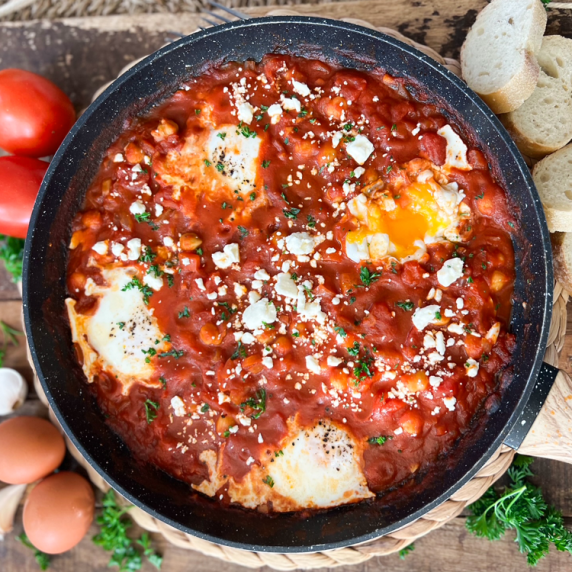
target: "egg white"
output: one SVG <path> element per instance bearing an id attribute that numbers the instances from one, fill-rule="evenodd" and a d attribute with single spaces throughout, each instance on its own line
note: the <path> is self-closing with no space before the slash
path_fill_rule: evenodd
<path id="1" fill-rule="evenodd" d="M 100 287 L 90 280 L 86 286 L 87 294 L 98 298 L 97 308 L 91 316 L 76 313 L 76 301 L 70 298 L 66 302 L 72 333 L 73 342 L 79 345 L 83 355 L 83 370 L 89 382 L 93 382 L 96 375 L 101 371 L 107 371 L 114 375 L 123 387 L 123 394 L 127 394 L 132 384 L 138 382 L 156 384 L 150 380 L 154 373 L 153 365 L 145 361 L 147 356 L 141 351 L 152 347 L 158 352 L 166 350 L 166 343 L 161 341 L 165 335 L 160 331 L 156 320 L 144 302 L 142 293 L 136 289 L 122 290 L 135 276 L 135 269 L 120 267 L 101 271 L 106 284 Z"/>

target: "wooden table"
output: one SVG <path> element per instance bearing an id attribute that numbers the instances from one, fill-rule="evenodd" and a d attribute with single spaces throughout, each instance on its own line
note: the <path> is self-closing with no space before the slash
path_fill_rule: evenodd
<path id="1" fill-rule="evenodd" d="M 40 73 L 52 79 L 70 95 L 78 111 L 87 106 L 94 91 L 104 83 L 113 79 L 124 65 L 155 50 L 165 43 L 170 31 L 189 33 L 197 28 L 197 15 L 156 15 L 65 20 L 56 22 L 8 23 L 0 25 L 0 68 L 19 67 Z M 353 17 L 366 19 L 375 25 L 390 27 L 437 50 L 444 56 L 457 57 L 466 32 L 487 0 L 371 0 L 364 1 L 296 7 L 300 12 L 321 14 L 326 17 Z M 416 543 L 415 551 L 401 561 L 397 555 L 373 559 L 359 566 L 337 568 L 341 572 L 364 572 L 386 570 L 409 572 L 487 571 L 504 572 L 520 572 L 526 568 L 525 559 L 518 551 L 511 534 L 494 544 L 477 538 L 466 532 L 462 515 Z M 533 465 L 537 484 L 541 484 L 548 501 L 561 510 L 572 528 L 572 466 L 553 461 L 539 460 Z M 178 572 L 183 570 L 237 572 L 243 568 L 174 547 L 157 535 L 156 544 L 164 556 L 164 572 Z M 89 540 L 96 530 L 94 525 L 88 536 L 72 552 L 53 558 L 50 569 L 54 572 L 89 572 L 107 569 L 108 555 Z M 4 572 L 34 572 L 39 569 L 31 553 L 15 539 L 22 530 L 19 512 L 14 533 L 0 543 L 0 569 Z M 21 302 L 18 290 L 9 280 L 4 270 L 0 267 L 0 320 L 20 329 Z M 567 554 L 554 551 L 538 565 L 537 571 L 563 572 L 572 570 L 572 558 Z M 568 12 L 551 10 L 547 34 L 561 34 L 572 37 L 572 17 Z M 5 366 L 16 367 L 31 383 L 31 372 L 26 360 L 25 349 L 22 344 L 18 347 L 9 347 Z M 572 319 L 569 319 L 567 340 L 559 366 L 572 374 Z M 32 392 L 29 400 L 20 412 L 45 415 L 45 410 Z M 266 8 L 245 9 L 253 15 L 263 15 Z M 144 564 L 143 571 L 155 570 L 150 564 Z"/>

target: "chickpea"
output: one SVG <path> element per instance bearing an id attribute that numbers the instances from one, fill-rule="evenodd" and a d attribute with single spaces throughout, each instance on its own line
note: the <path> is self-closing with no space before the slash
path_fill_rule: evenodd
<path id="1" fill-rule="evenodd" d="M 490 288 L 492 292 L 497 292 L 501 290 L 505 287 L 509 280 L 509 278 L 502 272 L 497 270 L 493 272 L 491 279 Z"/>
<path id="2" fill-rule="evenodd" d="M 237 425 L 233 417 L 229 415 L 221 414 L 216 422 L 216 430 L 219 435 L 223 436 L 232 426 Z"/>
<path id="3" fill-rule="evenodd" d="M 202 239 L 198 237 L 195 233 L 189 232 L 181 235 L 180 240 L 180 246 L 181 250 L 186 251 L 193 251 L 197 249 L 202 243 Z"/>
<path id="4" fill-rule="evenodd" d="M 225 331 L 220 332 L 216 325 L 211 323 L 207 323 L 201 328 L 199 336 L 202 343 L 206 345 L 213 346 L 217 346 L 221 344 L 225 336 Z"/>

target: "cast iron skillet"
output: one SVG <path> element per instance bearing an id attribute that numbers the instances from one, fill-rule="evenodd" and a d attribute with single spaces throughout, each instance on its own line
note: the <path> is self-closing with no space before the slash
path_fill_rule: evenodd
<path id="1" fill-rule="evenodd" d="M 50 403 L 68 436 L 101 476 L 131 502 L 178 529 L 215 542 L 255 551 L 298 552 L 325 550 L 368 541 L 408 524 L 445 500 L 471 478 L 501 444 L 523 412 L 541 368 L 551 314 L 553 280 L 551 250 L 541 204 L 524 161 L 496 117 L 458 78 L 419 51 L 377 32 L 345 23 L 306 17 L 274 17 L 232 23 L 189 36 L 154 53 L 118 79 L 87 110 L 68 135 L 50 165 L 32 215 L 24 262 L 24 304 L 26 329 L 36 370 Z M 121 440 L 108 428 L 75 357 L 64 307 L 67 248 L 70 238 L 70 221 L 81 205 L 86 190 L 108 145 L 118 136 L 125 118 L 144 111 L 172 93 L 184 79 L 197 74 L 212 62 L 258 60 L 268 52 L 321 57 L 341 65 L 365 70 L 380 67 L 392 74 L 412 78 L 411 87 L 421 99 L 438 93 L 440 105 L 488 155 L 494 170 L 520 214 L 520 232 L 515 232 L 514 242 L 518 270 L 512 326 L 518 340 L 513 362 L 514 377 L 501 398 L 493 396 L 488 404 L 489 413 L 460 444 L 456 451 L 425 479 L 412 483 L 405 494 L 302 516 L 293 514 L 271 516 L 234 508 L 225 508 L 192 492 L 187 485 L 154 468 L 137 463 Z"/>

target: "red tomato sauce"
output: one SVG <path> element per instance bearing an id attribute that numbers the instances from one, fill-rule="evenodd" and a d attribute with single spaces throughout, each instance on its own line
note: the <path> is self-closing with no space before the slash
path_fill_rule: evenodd
<path id="1" fill-rule="evenodd" d="M 423 258 L 402 262 L 392 256 L 356 263 L 345 254 L 344 239 L 358 225 L 344 205 L 369 185 L 379 182 L 401 209 L 411 198 L 397 189 L 406 189 L 420 160 L 442 167 L 446 160 L 446 140 L 436 132 L 450 122 L 436 106 L 416 101 L 406 88 L 408 82 L 382 73 L 341 69 L 317 60 L 268 55 L 260 64 L 227 64 L 192 80 L 145 117 L 131 119 L 106 154 L 71 228 L 80 247 L 69 251 L 68 288 L 81 314 L 94 314 L 98 301 L 84 292 L 87 277 L 102 285 L 101 269 L 118 264 L 137 268 L 141 281 L 155 264 L 163 274 L 165 286 L 149 295 L 148 306 L 178 355 L 149 356 L 155 370 L 151 383 L 141 382 L 123 396 L 121 381 L 102 370 L 93 386 L 105 415 L 136 457 L 154 464 L 179 479 L 196 484 L 209 476 L 199 454 L 224 445 L 223 470 L 239 481 L 249 470 L 246 459 L 260 460 L 267 451 L 279 451 L 288 432 L 288 420 L 296 416 L 299 427 L 327 418 L 348 431 L 363 447 L 363 469 L 370 489 L 377 494 L 431 467 L 438 457 L 450 452 L 498 384 L 498 375 L 510 362 L 515 340 L 507 331 L 515 273 L 511 234 L 514 224 L 506 194 L 493 177 L 483 151 L 468 147 L 469 170 L 450 169 L 448 180 L 457 184 L 471 213 L 458 242 L 441 240 L 428 245 Z M 246 78 L 248 101 L 255 110 L 244 137 L 260 140 L 257 174 L 249 190 L 225 199 L 192 190 L 202 182 L 189 174 L 178 195 L 164 176 L 177 169 L 169 158 L 181 153 L 189 135 L 198 137 L 217 126 L 231 124 L 243 130 L 229 95 L 241 78 Z M 301 261 L 289 254 L 297 285 L 310 280 L 306 301 L 318 300 L 331 329 L 301 318 L 294 304 L 276 300 L 273 277 L 280 273 L 285 258 L 279 241 L 295 231 L 329 236 Z M 234 332 L 247 330 L 238 323 L 249 304 L 248 294 L 238 299 L 234 287 L 237 282 L 250 291 L 260 269 L 270 276 L 258 289 L 261 297 L 275 302 L 278 317 L 250 344 L 238 343 Z M 411 323 L 417 308 L 433 304 L 438 289 L 440 322 L 428 328 L 453 340 L 441 363 L 426 366 L 425 334 Z M 111 253 L 95 254 L 91 247 L 99 241 L 124 242 L 137 236 L 154 255 L 153 261 L 118 261 Z M 300 110 L 285 110 L 276 124 L 266 112 L 271 105 L 293 95 L 291 79 L 309 86 L 315 98 L 299 96 Z M 356 178 L 357 163 L 344 149 L 360 133 L 376 147 L 363 166 L 364 174 Z M 446 260 L 462 258 L 464 274 L 450 286 L 442 288 L 436 275 Z M 211 257 L 228 244 L 239 244 L 241 262 L 221 271 Z M 187 417 L 174 416 L 171 401 L 177 395 L 190 408 Z M 129 207 L 142 195 L 148 217 L 137 219 Z M 320 374 L 307 370 L 307 355 L 318 355 Z M 253 433 L 235 421 L 240 412 L 252 419 Z M 478 373 L 471 378 L 466 371 L 469 358 L 478 363 Z M 496 322 L 501 329 L 494 343 L 485 337 Z M 339 129 L 343 137 L 334 149 L 329 132 Z M 343 360 L 336 368 L 325 364 L 331 354 Z M 443 380 L 435 387 L 429 380 L 444 368 Z M 456 320 L 463 332 L 453 335 L 448 328 Z M 174 237 L 175 250 L 166 247 L 164 237 Z M 451 408 L 444 406 L 443 398 L 455 400 Z M 218 169 L 216 159 L 203 168 Z M 272 367 L 264 365 L 264 357 L 271 357 Z M 146 184 L 151 194 L 140 194 Z"/>

